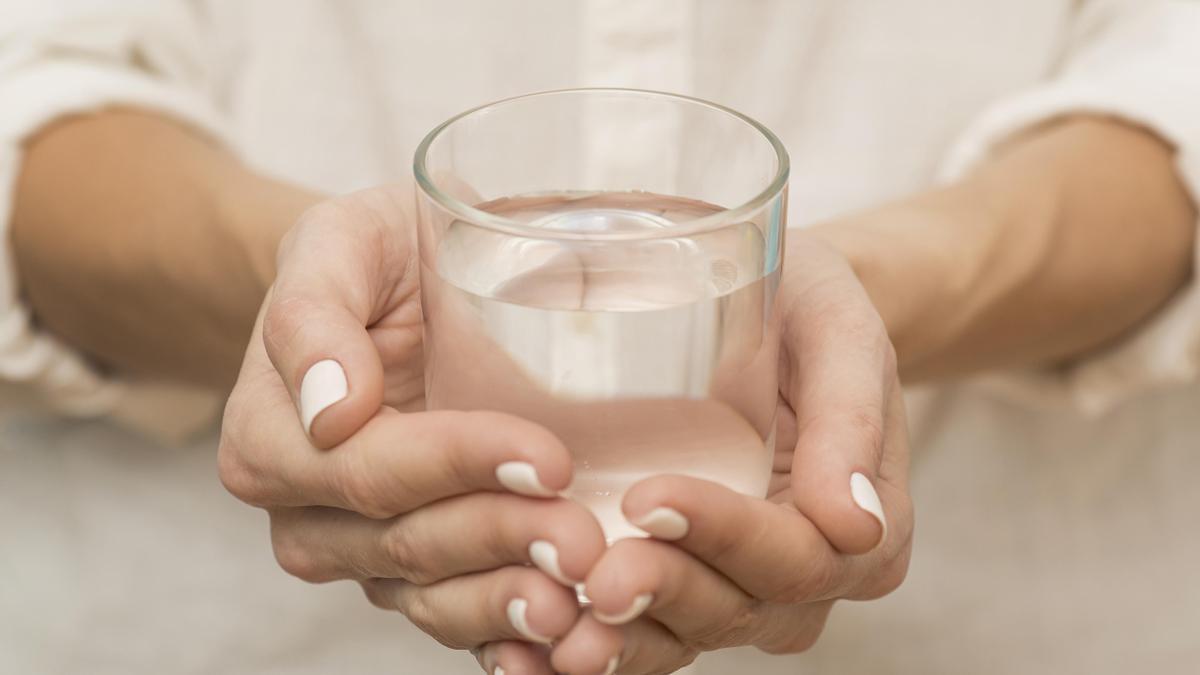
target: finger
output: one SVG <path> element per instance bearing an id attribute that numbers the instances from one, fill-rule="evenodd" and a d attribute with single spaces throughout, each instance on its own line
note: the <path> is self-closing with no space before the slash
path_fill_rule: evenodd
<path id="1" fill-rule="evenodd" d="M 253 418 L 228 412 L 247 409 L 237 398 L 258 393 L 248 389 L 234 392 L 227 409 L 220 450 L 221 476 L 229 490 L 248 503 L 266 507 L 322 505 L 348 509 L 375 518 L 387 518 L 445 497 L 482 490 L 507 491 L 538 497 L 553 497 L 570 482 L 572 470 L 571 456 L 554 436 L 538 425 L 501 413 L 444 411 L 403 414 L 383 408 L 357 433 L 330 453 L 314 449 L 291 419 L 286 407 L 263 400 L 253 407 L 262 412 Z"/>
<path id="2" fill-rule="evenodd" d="M 531 563 L 570 589 L 581 580 L 605 551 L 605 538 L 598 522 L 585 507 L 567 500 L 535 500 L 513 495 L 479 492 L 439 501 L 390 520 L 370 519 L 346 510 L 323 507 L 273 510 L 271 518 L 272 545 L 282 567 L 297 576 L 314 583 L 338 579 L 399 578 L 425 586 L 454 576 L 517 564 Z"/>
<path id="3" fill-rule="evenodd" d="M 594 604 L 593 612 L 602 612 L 602 605 L 615 606 L 620 603 L 607 604 L 611 597 L 652 598 L 643 616 L 660 624 L 684 645 L 703 651 L 750 644 L 777 653 L 803 651 L 813 644 L 823 628 L 832 600 L 798 603 L 781 603 L 756 600 L 748 596 L 727 579 L 676 546 L 647 540 L 625 540 L 617 544 L 597 565 L 588 579 L 587 591 Z M 654 650 L 663 654 L 673 652 L 656 643 Z M 631 658 L 636 648 L 626 647 L 626 656 Z"/>
<path id="4" fill-rule="evenodd" d="M 839 597 L 856 586 L 860 569 L 835 550 L 816 526 L 792 507 L 746 496 L 712 482 L 681 476 L 656 476 L 637 483 L 627 491 L 622 504 L 623 512 L 631 522 L 660 539 L 668 539 L 729 579 L 748 594 L 756 598 L 781 602 L 808 602 Z M 605 565 L 606 557 L 596 564 L 599 569 Z M 859 556 L 873 562 L 874 556 Z M 617 609 L 606 604 L 603 610 Z"/>
<path id="5" fill-rule="evenodd" d="M 650 616 L 664 625 L 684 642 L 704 651 L 751 643 L 758 626 L 758 603 L 739 587 L 685 551 L 670 544 L 648 539 L 628 539 L 617 542 L 587 576 L 586 591 L 597 619 L 604 623 L 623 625 L 643 615 Z"/>
<path id="6" fill-rule="evenodd" d="M 283 379 L 297 407 L 302 427 L 318 447 L 330 447 L 344 440 L 372 416 L 383 402 L 384 378 L 379 353 L 367 327 L 398 301 L 396 296 L 417 291 L 408 238 L 397 233 L 393 220 L 399 217 L 400 207 L 388 199 L 386 190 L 370 190 L 327 202 L 306 212 L 281 247 L 278 270 L 263 321 L 262 339 L 269 357 Z"/>
<path id="7" fill-rule="evenodd" d="M 692 663 L 698 655 L 698 650 L 683 643 L 666 628 L 655 620 L 644 617 L 622 627 L 624 647 L 618 670 L 622 675 L 637 675 L 665 673 L 672 673 Z"/>
<path id="8" fill-rule="evenodd" d="M 878 495 L 879 470 L 885 449 L 887 409 L 895 382 L 895 356 L 882 321 L 852 271 L 839 257 L 823 256 L 815 245 L 810 255 L 819 273 L 810 270 L 810 278 L 798 282 L 788 309 L 786 339 L 789 369 L 783 391 L 796 414 L 797 438 L 792 464 L 793 490 L 799 510 L 812 521 L 839 551 L 852 554 L 869 552 L 885 538 L 886 520 Z"/>
<path id="9" fill-rule="evenodd" d="M 814 645 L 822 632 L 835 601 L 828 600 L 811 603 L 791 604 L 774 604 L 770 606 L 772 617 L 764 623 L 763 629 L 755 641 L 754 646 L 765 652 L 772 654 L 786 654 L 804 652 Z"/>
<path id="10" fill-rule="evenodd" d="M 372 603 L 381 608 L 398 610 L 419 628 L 446 646 L 457 648 L 470 648 L 489 642 L 504 640 L 520 640 L 547 645 L 567 633 L 578 617 L 579 611 L 575 593 L 550 579 L 539 571 L 523 567 L 509 567 L 489 572 L 459 576 L 425 587 L 400 580 L 374 579 L 360 582 Z"/>
<path id="11" fill-rule="evenodd" d="M 563 639 L 556 644 L 551 653 L 551 664 L 556 672 L 584 675 L 613 675 L 621 661 L 621 656 L 624 640 L 621 629 L 601 623 L 588 613 L 584 613 Z"/>
<path id="12" fill-rule="evenodd" d="M 475 652 L 476 658 L 483 670 L 490 675 L 555 675 L 549 661 L 549 656 L 544 646 L 512 640 L 488 643 Z"/>

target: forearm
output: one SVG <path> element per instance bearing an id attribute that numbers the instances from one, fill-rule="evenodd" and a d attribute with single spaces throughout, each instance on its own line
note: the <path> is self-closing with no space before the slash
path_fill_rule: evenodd
<path id="1" fill-rule="evenodd" d="M 272 277 L 276 242 L 299 213 L 318 198 L 304 191 L 252 174 L 224 149 L 189 128 L 152 114 L 115 111 L 66 120 L 44 131 L 28 145 L 18 186 L 11 233 L 22 290 L 41 326 L 104 364 L 118 369 L 221 386 L 231 384 L 263 294 Z"/>
<path id="2" fill-rule="evenodd" d="M 959 184 L 816 228 L 848 256 L 883 315 L 897 349 L 903 373 L 910 379 L 959 374 L 993 367 L 1050 364 L 1067 361 L 1120 337 L 1161 307 L 1191 276 L 1196 210 L 1174 172 L 1172 150 L 1150 133 L 1117 122 L 1077 118 L 1035 130 L 1013 141 L 992 160 Z"/>

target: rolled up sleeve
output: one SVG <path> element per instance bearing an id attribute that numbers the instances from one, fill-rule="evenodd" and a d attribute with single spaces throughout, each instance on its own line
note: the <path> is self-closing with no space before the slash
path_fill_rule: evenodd
<path id="1" fill-rule="evenodd" d="M 39 331 L 21 296 L 9 231 L 25 142 L 49 124 L 64 117 L 116 106 L 135 107 L 164 113 L 217 138 L 224 139 L 224 124 L 215 104 L 200 15 L 191 3 L 160 0 L 137 2 L 45 2 L 30 0 L 23 2 L 0 1 L 0 225 L 4 246 L 0 261 L 0 381 L 33 391 L 59 412 L 80 416 L 96 416 L 111 412 L 128 392 L 126 384 L 95 369 L 86 359 L 49 334 Z"/>
<path id="2" fill-rule="evenodd" d="M 983 112 L 950 149 L 940 176 L 948 181 L 964 174 L 1007 138 L 1027 128 L 1067 114 L 1095 114 L 1113 117 L 1149 129 L 1174 147 L 1178 174 L 1195 202 L 1200 195 L 1200 2 L 1140 0 L 1129 2 L 1093 2 L 1085 4 L 1077 17 L 1069 44 L 1055 76 L 1044 83 L 998 103 Z M 986 378 L 987 384 L 1038 402 L 1064 401 L 1090 414 L 1102 413 L 1147 390 L 1200 380 L 1200 289 L 1194 281 L 1179 291 L 1163 309 L 1120 343 L 1065 368 Z M 1193 255 L 1200 264 L 1200 243 Z"/>

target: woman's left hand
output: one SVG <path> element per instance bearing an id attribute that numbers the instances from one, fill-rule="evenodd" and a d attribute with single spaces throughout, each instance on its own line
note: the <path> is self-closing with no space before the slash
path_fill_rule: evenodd
<path id="1" fill-rule="evenodd" d="M 550 653 L 551 664 L 557 672 L 598 673 L 595 644 L 612 649 L 611 625 L 620 625 L 624 642 L 616 672 L 634 674 L 670 672 L 691 662 L 699 652 L 750 644 L 770 653 L 800 652 L 816 642 L 835 599 L 871 600 L 893 591 L 906 576 L 914 518 L 907 488 L 909 452 L 905 415 L 895 356 L 882 320 L 844 257 L 811 235 L 795 233 L 789 249 L 789 271 L 782 286 L 783 352 L 775 472 L 767 499 L 748 497 L 711 482 L 680 476 L 656 476 L 630 488 L 623 501 L 625 517 L 651 534 L 653 538 L 620 540 L 595 564 L 585 583 L 593 608 Z M 478 655 L 485 668 L 496 652 L 517 646 L 495 642 Z"/>

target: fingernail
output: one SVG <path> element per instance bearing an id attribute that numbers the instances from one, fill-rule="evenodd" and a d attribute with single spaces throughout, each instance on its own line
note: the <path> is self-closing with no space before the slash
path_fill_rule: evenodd
<path id="1" fill-rule="evenodd" d="M 496 666 L 493 672 L 493 675 L 505 675 L 505 672 L 503 668 L 499 666 Z"/>
<path id="2" fill-rule="evenodd" d="M 619 664 L 620 659 L 619 655 L 614 655 L 609 661 L 606 669 L 602 675 L 613 675 L 616 671 Z"/>
<path id="3" fill-rule="evenodd" d="M 602 623 L 615 626 L 622 625 L 631 621 L 636 618 L 647 609 L 653 600 L 653 595 L 648 593 L 636 596 L 629 608 L 622 612 L 613 615 L 605 614 L 593 608 L 593 614 L 596 619 Z"/>
<path id="4" fill-rule="evenodd" d="M 534 466 L 526 462 L 511 461 L 500 464 L 496 470 L 497 479 L 507 489 L 515 493 L 527 496 L 540 497 L 556 497 L 557 493 L 543 485 L 540 481 Z"/>
<path id="5" fill-rule="evenodd" d="M 636 526 L 658 539 L 672 541 L 683 538 L 689 530 L 689 523 L 683 515 L 674 509 L 666 507 L 657 507 L 632 522 Z"/>
<path id="6" fill-rule="evenodd" d="M 526 639 L 530 641 L 545 644 L 550 644 L 553 639 L 541 635 L 532 630 L 527 621 L 526 614 L 528 607 L 528 601 L 522 598 L 514 598 L 509 603 L 507 607 L 507 615 L 513 627 Z"/>
<path id="7" fill-rule="evenodd" d="M 300 409 L 302 421 L 306 433 L 310 433 L 313 420 L 322 411 L 346 397 L 348 392 L 348 386 L 345 372 L 337 361 L 329 359 L 319 361 L 312 365 L 302 378 L 300 390 Z"/>
<path id="8" fill-rule="evenodd" d="M 559 565 L 557 548 L 551 542 L 543 540 L 536 540 L 529 545 L 529 554 L 532 561 L 539 569 L 560 583 L 569 588 L 574 588 L 577 582 L 570 579 L 564 574 Z"/>
<path id="9" fill-rule="evenodd" d="M 852 499 L 857 505 L 877 519 L 881 526 L 880 542 L 885 539 L 887 531 L 887 525 L 880 500 L 874 487 L 870 481 L 864 474 L 856 472 L 850 476 L 850 486 Z"/>

